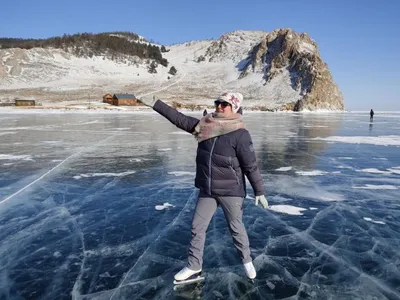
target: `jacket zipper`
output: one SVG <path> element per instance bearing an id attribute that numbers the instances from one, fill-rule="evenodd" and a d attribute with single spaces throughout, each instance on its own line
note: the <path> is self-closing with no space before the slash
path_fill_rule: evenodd
<path id="1" fill-rule="evenodd" d="M 215 137 L 210 153 L 209 162 L 209 193 L 207 194 L 211 195 L 211 170 L 212 160 L 212 156 L 215 144 L 218 138 L 219 137 Z"/>
<path id="2" fill-rule="evenodd" d="M 236 173 L 236 172 L 232 166 L 230 166 L 230 170 L 231 169 L 236 180 L 236 183 L 239 184 L 239 178 Z"/>
<path id="3" fill-rule="evenodd" d="M 229 157 L 229 167 L 231 170 L 236 180 L 237 184 L 239 184 L 239 177 L 238 177 L 236 172 L 234 168 L 233 169 L 232 157 Z"/>

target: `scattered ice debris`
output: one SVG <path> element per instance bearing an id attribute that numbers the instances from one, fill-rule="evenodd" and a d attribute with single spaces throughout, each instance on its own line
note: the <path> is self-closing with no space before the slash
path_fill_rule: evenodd
<path id="1" fill-rule="evenodd" d="M 62 255 L 59 251 L 55 251 L 53 254 L 53 256 L 57 258 L 62 256 Z"/>
<path id="2" fill-rule="evenodd" d="M 215 290 L 214 289 L 213 293 L 216 298 L 214 299 L 224 299 L 224 296 L 219 292 Z"/>
<path id="3" fill-rule="evenodd" d="M 134 159 L 129 159 L 129 162 L 140 162 L 143 160 L 139 158 L 132 158 Z"/>
<path id="4" fill-rule="evenodd" d="M 117 276 L 118 275 L 113 275 L 113 276 L 108 273 L 110 272 L 106 272 L 98 275 L 100 276 L 98 277 L 103 278 L 113 278 Z"/>
<path id="5" fill-rule="evenodd" d="M 167 209 L 167 208 L 171 207 L 175 207 L 175 206 L 170 204 L 167 202 L 162 205 L 157 205 L 156 204 L 155 209 L 160 211 L 161 210 Z"/>
<path id="6" fill-rule="evenodd" d="M 275 170 L 278 171 L 282 171 L 282 172 L 291 170 L 293 168 L 289 166 L 290 167 L 281 167 Z"/>
<path id="7" fill-rule="evenodd" d="M 266 279 L 266 283 L 268 287 L 272 290 L 276 289 L 275 288 L 275 285 L 271 282 L 267 280 Z"/>
<path id="8" fill-rule="evenodd" d="M 371 222 L 377 224 L 385 225 L 386 223 L 382 221 L 376 221 L 368 217 L 367 217 L 362 218 L 366 221 Z"/>

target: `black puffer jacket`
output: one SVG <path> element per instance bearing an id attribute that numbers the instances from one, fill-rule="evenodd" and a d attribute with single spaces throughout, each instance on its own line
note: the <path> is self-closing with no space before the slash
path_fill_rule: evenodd
<path id="1" fill-rule="evenodd" d="M 196 171 L 195 186 L 204 194 L 212 196 L 231 196 L 246 197 L 245 176 L 247 176 L 256 196 L 260 195 L 264 195 L 264 190 L 261 175 L 257 165 L 256 158 L 250 134 L 246 129 L 239 129 L 230 133 L 203 141 L 198 144 L 196 162 Z M 153 109 L 162 115 L 179 128 L 191 133 L 193 133 L 199 119 L 185 115 L 170 107 L 158 99 L 153 108 Z"/>

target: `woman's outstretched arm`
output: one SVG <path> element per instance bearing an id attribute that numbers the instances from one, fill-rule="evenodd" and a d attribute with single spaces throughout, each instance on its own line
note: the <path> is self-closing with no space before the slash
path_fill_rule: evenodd
<path id="1" fill-rule="evenodd" d="M 153 108 L 157 112 L 179 128 L 187 132 L 192 134 L 196 125 L 199 121 L 199 119 L 189 116 L 187 116 L 179 112 L 175 109 L 166 104 L 160 100 L 152 99 L 152 100 L 145 98 L 139 100 L 146 105 Z"/>

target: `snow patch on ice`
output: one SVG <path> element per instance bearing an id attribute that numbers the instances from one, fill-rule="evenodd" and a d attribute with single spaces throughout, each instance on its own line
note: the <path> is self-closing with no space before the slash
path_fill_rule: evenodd
<path id="1" fill-rule="evenodd" d="M 378 190 L 397 190 L 398 188 L 398 187 L 391 185 L 380 185 L 366 184 L 363 186 L 352 186 L 352 188 L 357 189 L 361 189 Z"/>
<path id="2" fill-rule="evenodd" d="M 167 202 L 162 205 L 157 205 L 156 204 L 155 209 L 159 211 L 166 209 L 168 209 L 170 207 L 175 207 L 174 205 L 170 204 Z"/>
<path id="3" fill-rule="evenodd" d="M 375 136 L 377 137 L 369 136 L 332 136 L 324 138 L 319 137 L 313 138 L 316 140 L 322 140 L 330 142 L 337 142 L 355 144 L 369 144 L 385 146 L 399 146 L 400 144 L 400 136 L 396 135 L 387 135 L 385 136 Z"/>
<path id="4" fill-rule="evenodd" d="M 275 170 L 278 171 L 282 171 L 283 172 L 292 170 L 292 167 L 291 166 L 287 167 L 281 167 Z"/>
<path id="5" fill-rule="evenodd" d="M 341 166 L 337 166 L 336 168 L 341 169 L 349 169 L 353 170 L 354 168 L 353 167 L 340 165 Z"/>
<path id="6" fill-rule="evenodd" d="M 59 144 L 64 142 L 62 141 L 41 141 L 41 143 L 46 144 Z"/>
<path id="7" fill-rule="evenodd" d="M 122 177 L 130 175 L 136 173 L 136 171 L 125 171 L 127 172 L 115 173 L 94 173 L 82 174 L 74 176 L 73 178 L 78 180 L 79 179 L 83 178 L 98 177 Z"/>
<path id="8" fill-rule="evenodd" d="M 0 132 L 0 136 L 14 134 L 16 134 L 16 132 Z"/>
<path id="9" fill-rule="evenodd" d="M 268 207 L 270 208 L 269 209 L 273 211 L 290 215 L 302 215 L 304 214 L 300 212 L 307 210 L 307 209 L 290 205 L 272 205 Z"/>
<path id="10" fill-rule="evenodd" d="M 314 171 L 296 171 L 296 174 L 304 176 L 319 176 L 324 175 L 329 173 L 325 171 L 316 170 L 312 170 Z"/>
<path id="11" fill-rule="evenodd" d="M 189 175 L 190 176 L 194 176 L 195 174 L 195 172 L 179 171 L 171 171 L 173 172 L 168 172 L 168 174 L 178 176 L 185 176 Z"/>
<path id="12" fill-rule="evenodd" d="M 376 174 L 390 174 L 391 172 L 379 170 L 374 168 L 365 168 L 367 169 L 362 169 L 358 171 L 362 172 Z"/>
<path id="13" fill-rule="evenodd" d="M 362 218 L 366 221 L 371 222 L 377 224 L 385 225 L 386 223 L 382 221 L 376 221 L 368 217 L 367 217 Z"/>
<path id="14" fill-rule="evenodd" d="M 168 133 L 170 135 L 189 135 L 189 133 L 184 131 L 176 131 Z"/>
<path id="15" fill-rule="evenodd" d="M 392 174 L 396 174 L 400 175 L 400 167 L 393 167 L 386 170 L 390 171 Z"/>
<path id="16" fill-rule="evenodd" d="M 305 125 L 302 127 L 307 128 L 327 128 L 330 126 L 320 125 Z"/>
<path id="17" fill-rule="evenodd" d="M 317 199 L 318 199 L 329 202 L 334 201 L 342 201 L 344 200 L 344 196 L 340 194 L 329 192 L 324 192 L 326 193 L 322 195 L 317 197 Z"/>
<path id="18" fill-rule="evenodd" d="M 16 155 L 0 154 L 0 160 L 20 160 L 31 161 L 33 160 L 31 155 Z"/>

